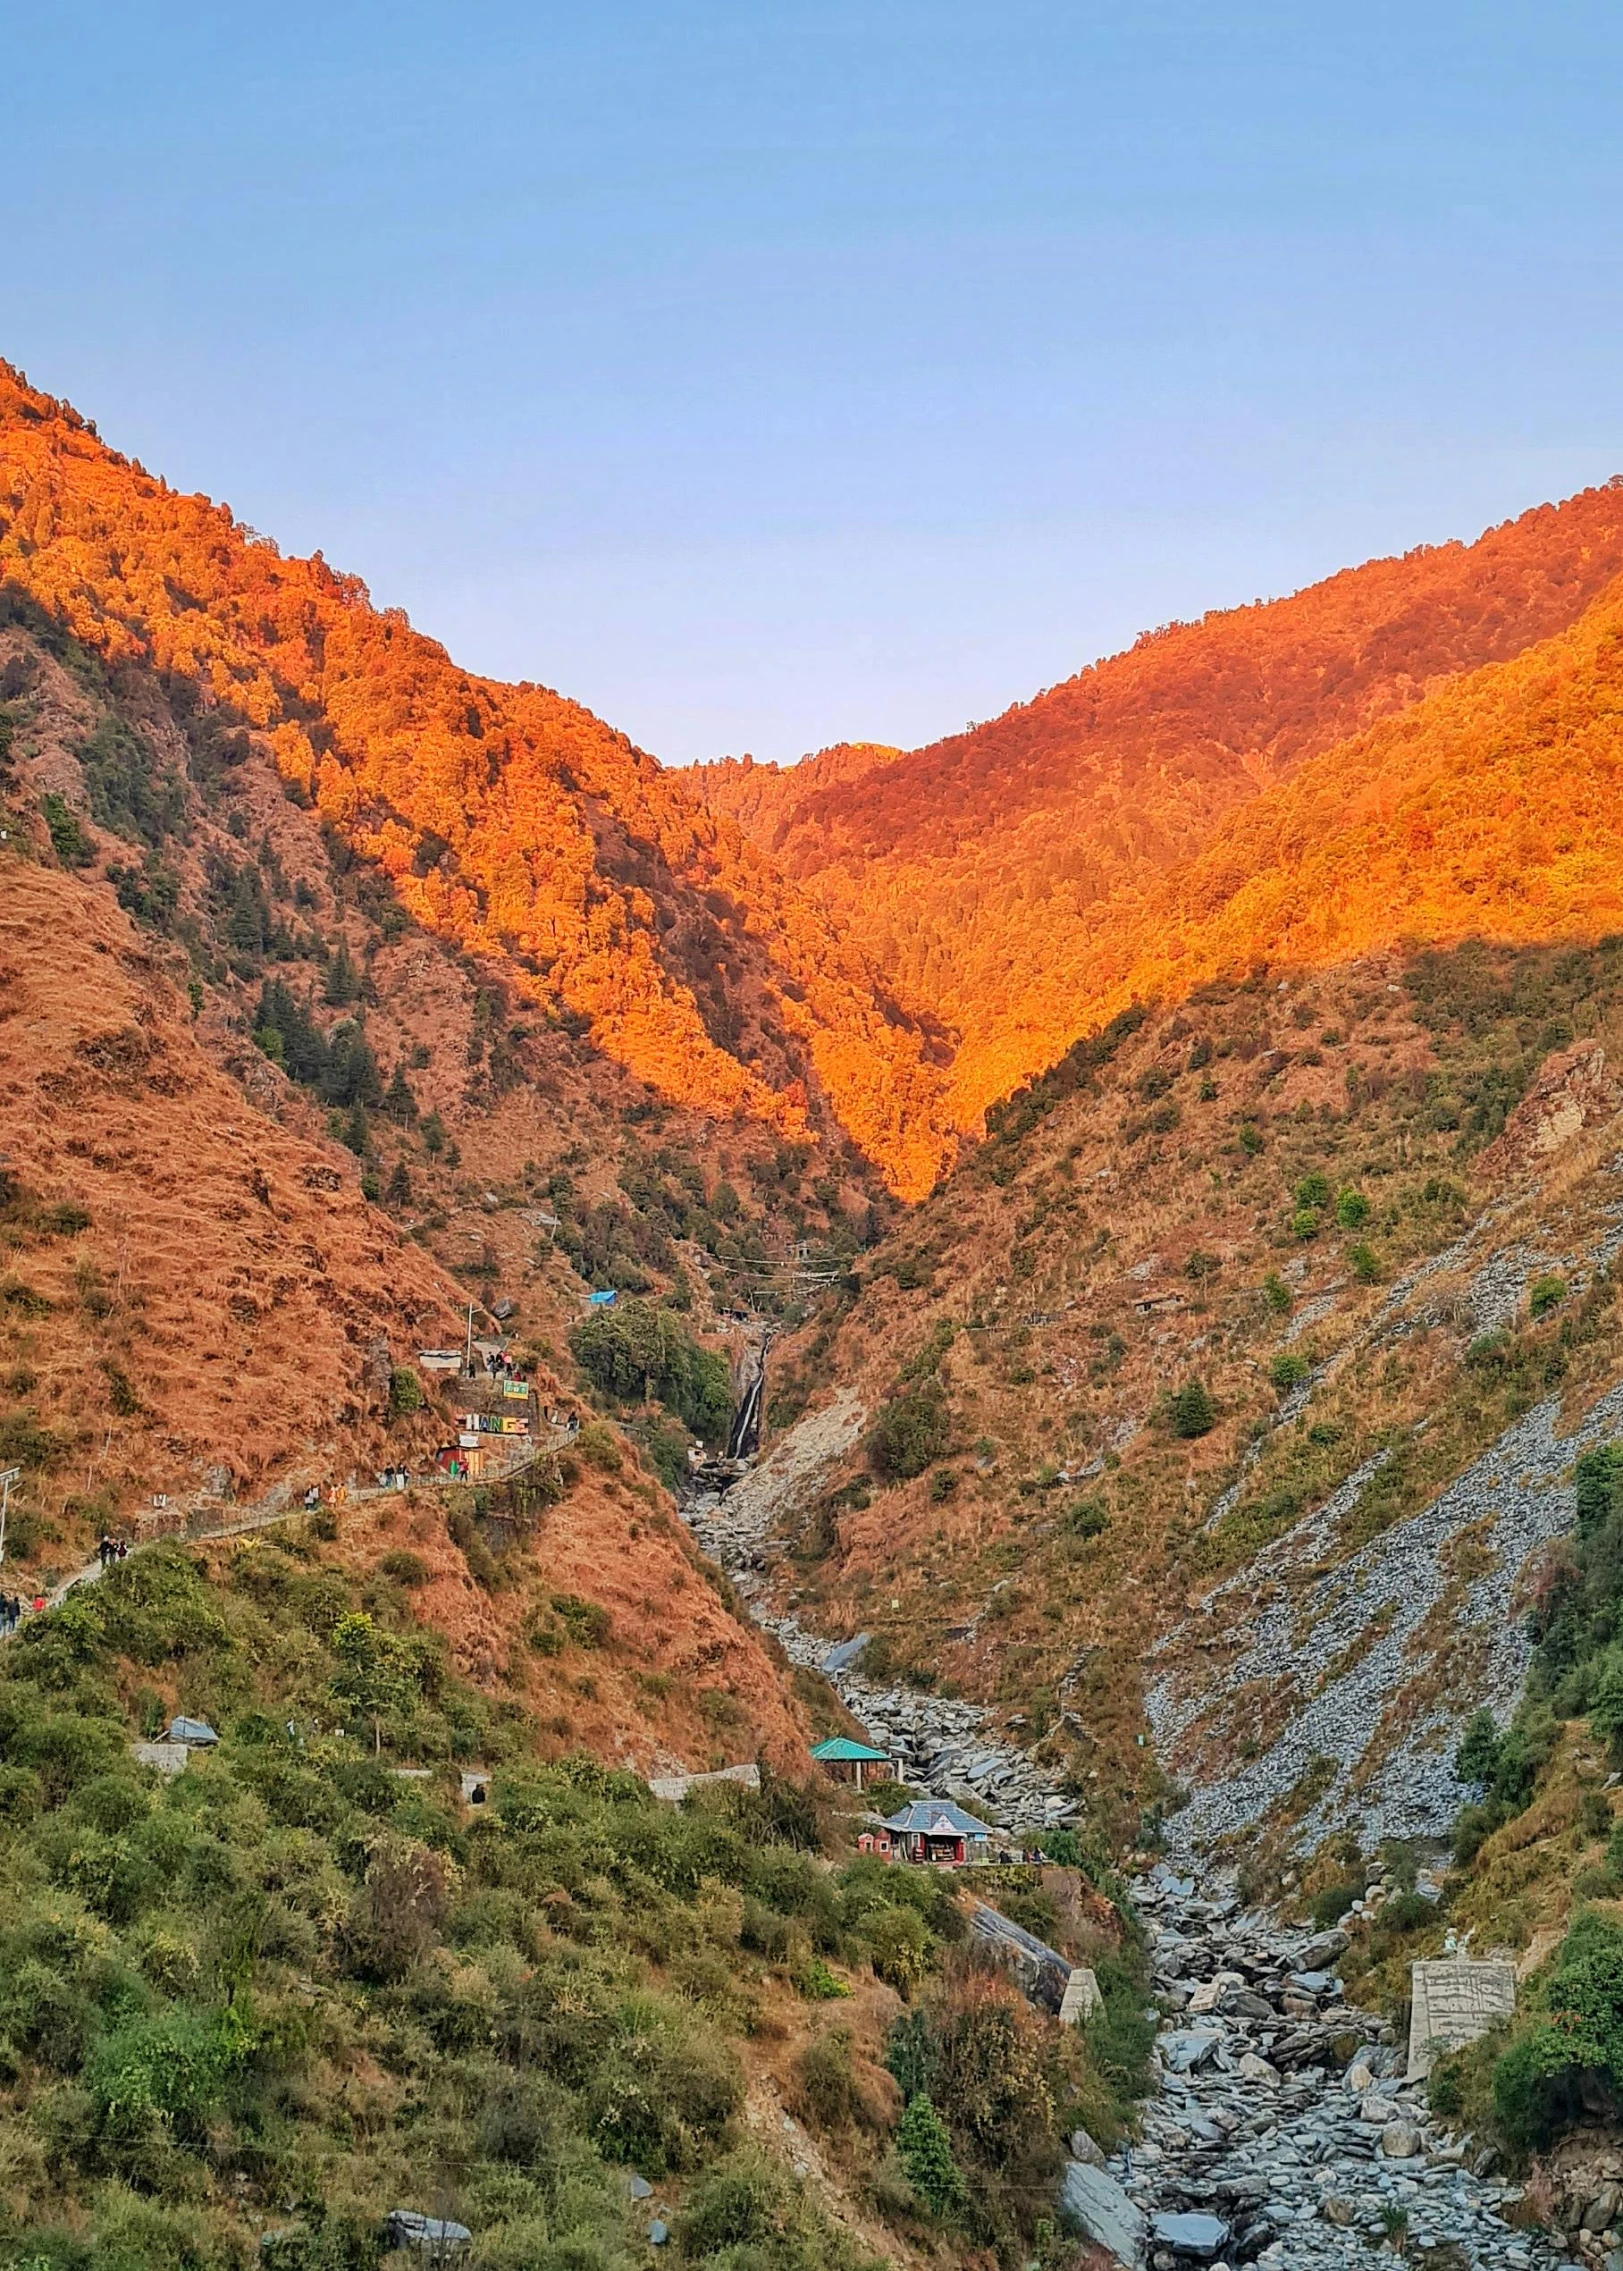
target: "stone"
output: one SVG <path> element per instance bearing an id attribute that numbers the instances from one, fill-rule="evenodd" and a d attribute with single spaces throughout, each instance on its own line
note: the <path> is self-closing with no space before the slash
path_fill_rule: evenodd
<path id="1" fill-rule="evenodd" d="M 1189 2074 L 1195 2071 L 1211 2057 L 1219 2038 L 1216 2034 L 1190 2030 L 1177 2032 L 1166 2037 L 1160 2047 L 1164 2065 L 1177 2074 Z"/>
<path id="2" fill-rule="evenodd" d="M 1106 2155 L 1085 2129 L 1077 2128 L 1070 2133 L 1068 2143 L 1071 2159 L 1097 2169 L 1103 2169 L 1106 2165 Z"/>
<path id="3" fill-rule="evenodd" d="M 1364 2058 L 1358 2058 L 1349 2069 L 1346 2076 L 1348 2088 L 1357 2094 L 1362 2094 L 1370 2089 L 1375 2079 L 1372 2068 Z"/>
<path id="4" fill-rule="evenodd" d="M 1381 2127 L 1398 2118 L 1398 2107 L 1394 2102 L 1374 2094 L 1367 2094 L 1361 2101 L 1358 2109 L 1359 2117 L 1363 2122 Z"/>
<path id="5" fill-rule="evenodd" d="M 1411 1964 L 1411 2021 L 1406 2078 L 1412 2081 L 1426 2077 L 1435 2057 L 1474 2042 L 1500 2020 L 1514 2015 L 1516 2000 L 1515 1965 L 1510 1960 L 1450 1957 Z"/>
<path id="6" fill-rule="evenodd" d="M 1619 2202 L 1618 2186 L 1609 2184 L 1604 2186 L 1585 2206 L 1580 2222 L 1580 2227 L 1584 2232 L 1602 2233 L 1614 2222 Z"/>
<path id="7" fill-rule="evenodd" d="M 1246 2080 L 1271 2087 L 1278 2087 L 1281 2077 L 1277 2070 L 1262 2057 L 1252 2052 L 1245 2052 L 1238 2062 L 1237 2072 Z"/>
<path id="8" fill-rule="evenodd" d="M 1158 2248 L 1167 2248 L 1175 2258 L 1211 2263 L 1220 2255 L 1228 2240 L 1230 2227 L 1218 2217 L 1202 2213 L 1163 2213 L 1155 2216 L 1152 2227 L 1153 2238 Z"/>
<path id="9" fill-rule="evenodd" d="M 1400 2118 L 1388 2123 L 1382 2130 L 1381 2151 L 1387 2159 L 1410 2159 L 1420 2152 L 1423 2142 L 1422 2131 L 1413 2123 Z"/>
<path id="10" fill-rule="evenodd" d="M 1068 2161 L 1057 2201 L 1062 2219 L 1128 2271 L 1136 2271 L 1144 2256 L 1146 2229 L 1144 2215 L 1110 2174 L 1077 2160 Z"/>
<path id="11" fill-rule="evenodd" d="M 1354 2222 L 1356 2211 L 1354 2203 L 1344 2196 L 1336 2193 L 1326 2193 L 1320 2203 L 1320 2212 L 1324 2219 L 1339 2228 L 1350 2228 Z"/>
<path id="12" fill-rule="evenodd" d="M 1332 1929 L 1310 1940 L 1298 1951 L 1297 1966 L 1299 1970 L 1312 1971 L 1331 1967 L 1350 1946 L 1350 1937 L 1344 1930 Z"/>

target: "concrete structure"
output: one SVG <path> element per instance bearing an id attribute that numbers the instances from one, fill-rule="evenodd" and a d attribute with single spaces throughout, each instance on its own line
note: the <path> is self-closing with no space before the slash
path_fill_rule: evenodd
<path id="1" fill-rule="evenodd" d="M 691 1789 L 713 1784 L 731 1782 L 754 1791 L 760 1790 L 760 1770 L 757 1764 L 749 1763 L 718 1770 L 649 1778 L 648 1787 L 653 1796 L 665 1802 L 679 1803 Z"/>
<path id="2" fill-rule="evenodd" d="M 1435 2058 L 1477 2040 L 1499 2021 L 1513 2016 L 1516 2004 L 1515 1964 L 1507 1959 L 1474 1960 L 1457 1957 L 1415 1962 L 1411 1966 L 1411 2021 L 1406 2078 L 1411 2081 L 1425 2077 Z"/>

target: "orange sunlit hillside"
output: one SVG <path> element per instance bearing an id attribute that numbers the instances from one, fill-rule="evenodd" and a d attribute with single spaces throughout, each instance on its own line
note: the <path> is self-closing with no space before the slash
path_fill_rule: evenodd
<path id="1" fill-rule="evenodd" d="M 717 1115 L 755 1117 L 791 1138 L 839 1126 L 907 1197 L 928 1190 L 948 1154 L 938 1074 L 916 1029 L 888 1003 L 874 972 L 732 824 L 707 812 L 689 786 L 582 708 L 537 685 L 503 685 L 459 670 L 443 649 L 320 558 L 286 559 L 209 499 L 179 493 L 103 445 L 83 419 L 0 366 L 0 575 L 111 662 L 138 656 L 194 681 L 263 738 L 285 778 L 360 855 L 381 865 L 410 916 L 470 951 L 502 960 L 517 992 L 588 1027 L 595 1046 L 671 1100 Z"/>
<path id="2" fill-rule="evenodd" d="M 1476 936 L 1517 944 L 1569 938 L 1588 942 L 1623 928 L 1623 583 L 1597 599 L 1573 628 L 1514 659 L 1445 684 L 1412 709 L 1306 762 L 1290 780 L 1231 815 L 1208 847 L 1132 903 L 1121 900 L 1109 911 L 1069 988 L 1030 995 L 1025 1006 L 1034 1030 L 1056 1034 L 1072 1025 L 1079 992 L 1092 1020 L 1134 997 L 1180 998 L 1206 979 L 1264 960 L 1325 967 L 1407 938 L 1445 944 Z"/>
<path id="3" fill-rule="evenodd" d="M 889 751 L 835 750 L 789 770 L 733 765 L 704 768 L 705 793 L 847 926 L 905 1002 L 961 1034 L 951 1099 L 958 1124 L 973 1127 L 987 1103 L 1058 1053 L 1077 1030 L 1074 994 L 1114 903 L 1198 852 L 1229 814 L 1335 743 L 1409 707 L 1443 680 L 1510 657 L 1569 626 L 1623 566 L 1623 488 L 1610 485 L 1522 515 L 1470 545 L 1446 544 L 1347 571 L 1283 601 L 1237 609 L 1166 629 L 987 724 L 897 759 Z"/>

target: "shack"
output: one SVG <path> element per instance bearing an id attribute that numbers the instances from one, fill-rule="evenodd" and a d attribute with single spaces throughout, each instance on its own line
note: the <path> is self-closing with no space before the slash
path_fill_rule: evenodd
<path id="1" fill-rule="evenodd" d="M 880 1778 L 889 1778 L 893 1772 L 893 1763 L 889 1754 L 870 1745 L 840 1736 L 827 1739 L 813 1746 L 810 1755 L 832 1779 L 853 1784 L 859 1792 L 864 1786 L 865 1770 L 876 1771 Z"/>

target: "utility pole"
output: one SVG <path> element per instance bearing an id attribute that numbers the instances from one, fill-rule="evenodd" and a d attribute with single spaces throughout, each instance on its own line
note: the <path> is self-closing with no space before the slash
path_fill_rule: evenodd
<path id="1" fill-rule="evenodd" d="M 11 1486 L 20 1479 L 21 1466 L 14 1466 L 0 1473 L 0 1563 L 4 1563 L 7 1519 Z"/>

